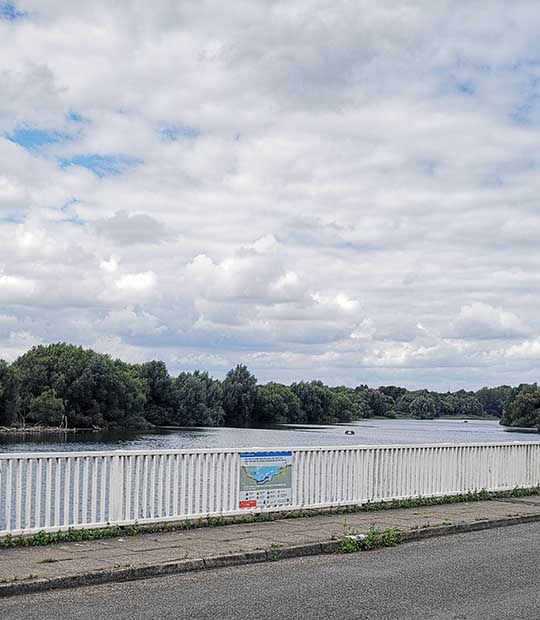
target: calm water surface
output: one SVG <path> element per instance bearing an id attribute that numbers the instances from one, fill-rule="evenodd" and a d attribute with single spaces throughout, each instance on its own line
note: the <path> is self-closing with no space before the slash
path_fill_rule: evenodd
<path id="1" fill-rule="evenodd" d="M 284 447 L 378 445 L 450 443 L 536 442 L 540 440 L 539 433 L 507 432 L 495 421 L 429 420 L 364 420 L 345 425 L 327 426 L 298 426 L 282 425 L 270 429 L 190 428 L 169 431 L 80 433 L 63 435 L 53 434 L 18 436 L 0 436 L 0 452 L 74 451 L 91 450 L 135 450 L 236 447 L 246 448 L 259 447 Z M 345 435 L 347 429 L 353 429 L 356 435 Z"/>

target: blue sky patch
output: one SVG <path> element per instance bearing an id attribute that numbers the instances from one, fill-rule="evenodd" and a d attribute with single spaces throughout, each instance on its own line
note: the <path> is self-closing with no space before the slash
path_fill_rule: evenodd
<path id="1" fill-rule="evenodd" d="M 58 163 L 64 168 L 71 166 L 77 166 L 84 167 L 92 171 L 99 177 L 104 177 L 119 174 L 123 172 L 129 167 L 141 162 L 139 160 L 125 156 L 115 155 L 85 154 L 80 154 L 67 159 L 61 159 Z"/>
<path id="2" fill-rule="evenodd" d="M 33 149 L 62 141 L 68 139 L 65 135 L 55 131 L 46 130 L 33 127 L 22 127 L 9 134 L 6 134 L 7 139 L 27 149 Z"/>
<path id="3" fill-rule="evenodd" d="M 9 2 L 4 2 L 0 1 L 0 19 L 9 21 L 13 21 L 25 17 L 26 13 L 19 11 L 13 3 Z"/>
<path id="4" fill-rule="evenodd" d="M 68 121 L 79 123 L 83 122 L 83 117 L 79 114 L 75 112 L 71 111 L 67 116 Z"/>
<path id="5" fill-rule="evenodd" d="M 521 125 L 531 125 L 534 121 L 538 122 L 538 115 L 540 107 L 540 78 L 532 77 L 529 81 L 526 89 L 523 94 L 521 102 L 511 111 L 510 116 L 515 123 Z"/>
<path id="6" fill-rule="evenodd" d="M 474 95 L 476 91 L 475 85 L 472 82 L 468 81 L 464 81 L 460 82 L 457 82 L 456 89 L 457 87 L 458 93 L 459 92 L 466 95 Z"/>
<path id="7" fill-rule="evenodd" d="M 24 222 L 25 218 L 25 216 L 20 213 L 11 213 L 7 215 L 0 217 L 0 222 L 15 223 L 20 223 Z"/>

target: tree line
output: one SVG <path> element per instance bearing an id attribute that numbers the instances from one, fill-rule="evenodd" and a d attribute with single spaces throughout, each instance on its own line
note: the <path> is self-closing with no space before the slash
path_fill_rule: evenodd
<path id="1" fill-rule="evenodd" d="M 283 423 L 327 424 L 373 417 L 432 419 L 444 416 L 467 417 L 493 416 L 510 425 L 536 426 L 540 424 L 540 392 L 535 384 L 531 386 L 483 388 L 477 391 L 437 392 L 425 390 L 410 391 L 393 385 L 371 388 L 366 385 L 329 387 L 320 381 L 299 382 L 288 385 L 272 382 L 261 385 L 244 364 L 231 369 L 221 382 L 204 371 L 184 372 L 172 377 L 162 361 L 131 364 L 91 350 L 65 343 L 33 347 L 11 364 L 0 360 L 0 426 L 24 428 L 30 426 L 109 429 L 120 428 L 149 428 L 153 426 L 235 426 L 245 427 Z"/>

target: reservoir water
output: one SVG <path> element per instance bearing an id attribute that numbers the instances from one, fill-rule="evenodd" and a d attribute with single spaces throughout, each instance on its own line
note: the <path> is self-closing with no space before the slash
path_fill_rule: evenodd
<path id="1" fill-rule="evenodd" d="M 539 442 L 540 436 L 537 432 L 507 432 L 497 421 L 477 420 L 417 420 L 367 419 L 348 424 L 323 426 L 315 425 L 294 426 L 284 425 L 264 429 L 214 428 L 187 428 L 171 430 L 102 432 L 56 434 L 0 435 L 0 452 L 74 451 L 101 450 L 152 450 L 157 449 L 172 450 L 194 448 L 213 448 L 226 447 L 230 448 L 383 445 L 451 443 Z M 354 435 L 345 434 L 347 430 L 354 430 Z"/>

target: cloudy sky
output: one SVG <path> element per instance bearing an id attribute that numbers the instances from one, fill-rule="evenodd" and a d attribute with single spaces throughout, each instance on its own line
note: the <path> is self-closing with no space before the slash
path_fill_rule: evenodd
<path id="1" fill-rule="evenodd" d="M 11 361 L 34 344 L 69 340 L 134 362 L 163 358 L 172 372 L 202 368 L 220 377 L 235 363 L 245 362 L 262 381 L 319 378 L 333 384 L 387 384 L 444 389 L 535 381 L 540 367 L 540 18 L 537 0 L 230 0 L 132 1 L 0 0 L 0 356 Z"/>

